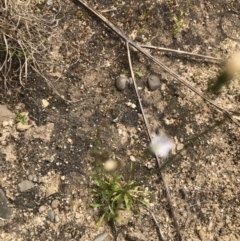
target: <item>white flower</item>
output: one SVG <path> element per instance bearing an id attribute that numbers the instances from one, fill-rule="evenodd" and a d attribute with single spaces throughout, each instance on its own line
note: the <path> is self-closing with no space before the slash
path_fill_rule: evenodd
<path id="1" fill-rule="evenodd" d="M 174 144 L 167 136 L 163 135 L 156 135 L 152 140 L 149 147 L 150 151 L 156 155 L 162 157 L 167 157 L 169 152 L 170 151 L 174 148 Z"/>

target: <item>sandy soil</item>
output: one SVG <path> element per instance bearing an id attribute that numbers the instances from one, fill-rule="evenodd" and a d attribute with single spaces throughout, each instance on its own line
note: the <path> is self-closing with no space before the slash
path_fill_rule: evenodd
<path id="1" fill-rule="evenodd" d="M 73 1 L 43 1 L 37 5 L 41 13 L 54 14 L 58 12 L 59 21 L 56 29 L 57 34 L 47 40 L 51 50 L 48 54 L 51 65 L 43 66 L 43 72 L 54 88 L 50 87 L 46 80 L 32 72 L 22 87 L 17 79 L 12 79 L 9 83 L 9 91 L 5 94 L 2 86 L 0 98 L 1 143 L 0 166 L 0 200 L 2 204 L 0 208 L 0 240 L 75 240 L 92 241 L 99 234 L 106 232 L 107 236 L 104 240 L 155 241 L 160 239 L 156 224 L 148 210 L 141 206 L 131 213 L 123 211 L 121 223 L 114 227 L 106 222 L 98 229 L 97 224 L 100 216 L 98 210 L 91 208 L 89 204 L 94 201 L 92 173 L 94 173 L 92 151 L 97 139 L 99 151 L 109 150 L 121 164 L 123 174 L 127 172 L 132 161 L 137 168 L 136 180 L 141 179 L 142 190 L 150 190 L 149 206 L 166 240 L 171 241 L 178 240 L 166 193 L 157 169 L 156 160 L 150 156 L 143 160 L 143 154 L 149 144 L 147 133 L 132 80 L 124 91 L 118 91 L 115 86 L 115 80 L 120 74 L 131 77 L 125 43 L 98 19 L 83 7 L 77 7 Z M 180 229 L 182 240 L 191 241 L 201 240 L 234 241 L 240 240 L 240 134 L 238 125 L 144 56 L 135 50 L 130 50 L 139 93 L 152 136 L 157 128 L 175 142 L 175 147 L 169 158 L 173 158 L 174 162 L 164 170 L 165 180 L 168 186 L 173 206 Z M 111 22 L 132 39 L 140 44 L 147 44 L 226 59 L 232 54 L 240 50 L 239 40 L 240 8 L 238 1 L 174 1 L 152 0 L 126 1 L 98 0 L 88 2 L 91 7 L 100 12 Z M 240 76 L 236 75 L 216 94 L 209 91 L 209 87 L 215 82 L 221 70 L 221 63 L 166 51 L 148 50 L 152 54 L 192 86 L 226 110 L 240 113 Z M 161 82 L 160 87 L 155 91 L 149 91 L 146 84 L 147 77 L 151 74 L 159 75 Z M 21 127 L 19 112 L 26 118 L 26 123 Z M 96 137 L 98 128 L 102 130 L 100 137 Z M 239 121 L 237 113 L 232 119 Z"/>

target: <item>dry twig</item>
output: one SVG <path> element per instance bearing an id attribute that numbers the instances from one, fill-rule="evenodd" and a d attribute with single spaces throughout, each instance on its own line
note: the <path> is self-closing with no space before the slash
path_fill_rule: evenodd
<path id="1" fill-rule="evenodd" d="M 148 210 L 150 213 L 157 227 L 159 234 L 160 237 L 162 241 L 164 241 L 165 240 L 160 228 L 160 227 L 153 212 L 149 209 Z"/>
<path id="2" fill-rule="evenodd" d="M 188 55 L 189 56 L 201 58 L 207 60 L 219 61 L 220 62 L 224 61 L 225 60 L 221 58 L 217 58 L 210 56 L 205 55 L 197 54 L 192 53 L 180 50 L 178 50 L 167 48 L 160 47 L 156 46 L 148 45 L 139 45 L 143 48 L 146 48 L 151 49 L 163 51 L 172 52 L 178 54 Z"/>
<path id="3" fill-rule="evenodd" d="M 142 104 L 141 99 L 139 95 L 135 78 L 132 66 L 130 53 L 129 44 L 130 43 L 126 42 L 128 59 L 131 75 L 133 81 L 134 87 L 138 100 L 141 111 L 144 121 L 148 135 L 148 136 L 151 142 L 152 139 L 150 131 L 148 124 L 148 122 L 146 118 Z M 177 230 L 177 233 L 179 240 L 182 240 L 180 232 L 180 229 L 177 220 L 172 203 L 171 198 L 167 184 L 165 180 L 163 172 L 160 171 L 160 175 L 165 189 L 168 202 L 171 212 L 176 230 Z M 161 163 L 158 156 L 156 154 L 155 156 L 159 168 L 161 167 Z M 161 230 L 160 233 L 161 235 Z"/>

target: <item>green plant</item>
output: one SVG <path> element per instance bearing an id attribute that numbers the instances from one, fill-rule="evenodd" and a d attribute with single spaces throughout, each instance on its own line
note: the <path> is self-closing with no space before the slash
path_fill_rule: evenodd
<path id="1" fill-rule="evenodd" d="M 183 16 L 184 14 L 181 10 L 180 15 L 179 17 L 174 16 L 173 19 L 174 24 L 173 25 L 173 35 L 176 35 L 183 29 L 184 25 Z"/>
<path id="2" fill-rule="evenodd" d="M 141 71 L 137 71 L 136 70 L 135 75 L 139 77 L 143 77 L 144 75 Z"/>
<path id="3" fill-rule="evenodd" d="M 18 121 L 22 123 L 23 125 L 27 124 L 27 116 L 26 115 L 21 113 L 17 113 L 17 115 L 16 113 Z"/>
<path id="4" fill-rule="evenodd" d="M 199 71 L 198 71 L 194 73 L 193 76 L 195 78 L 197 78 L 201 76 L 203 74 Z"/>
<path id="5" fill-rule="evenodd" d="M 135 181 L 131 179 L 132 175 L 128 175 L 130 176 L 129 180 L 125 180 L 124 176 L 120 174 L 111 173 L 113 172 L 108 173 L 103 170 L 101 170 L 99 174 L 98 170 L 93 176 L 95 187 L 94 186 L 93 191 L 96 201 L 96 202 L 90 204 L 93 208 L 97 208 L 100 210 L 101 216 L 98 222 L 98 226 L 101 226 L 103 220 L 110 221 L 118 221 L 118 212 L 121 210 L 133 210 L 137 208 L 139 204 L 148 205 L 148 202 L 144 199 L 150 194 L 146 191 L 140 190 L 140 185 Z M 132 174 L 133 165 L 131 165 L 130 171 Z"/>

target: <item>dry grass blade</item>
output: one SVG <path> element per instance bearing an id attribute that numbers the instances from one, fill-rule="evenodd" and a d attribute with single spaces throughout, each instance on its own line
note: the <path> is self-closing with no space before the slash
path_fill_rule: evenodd
<path id="1" fill-rule="evenodd" d="M 141 45 L 142 48 L 145 48 L 163 51 L 172 52 L 178 54 L 188 55 L 189 56 L 201 58 L 207 60 L 219 61 L 220 62 L 224 61 L 225 60 L 221 58 L 217 58 L 210 56 L 205 55 L 197 54 L 192 53 L 180 50 L 176 50 L 168 48 L 158 47 L 159 46 L 145 45 Z"/>
<path id="2" fill-rule="evenodd" d="M 148 210 L 152 217 L 158 229 L 159 235 L 162 241 L 166 240 L 165 239 L 162 233 L 159 225 L 154 214 L 151 210 Z"/>
<path id="3" fill-rule="evenodd" d="M 21 85 L 24 86 L 24 81 L 26 81 L 28 76 L 28 70 L 31 65 L 37 65 L 33 63 L 38 62 L 38 71 L 43 73 L 47 65 L 51 65 L 55 64 L 50 62 L 48 57 L 50 45 L 47 43 L 47 39 L 55 34 L 55 27 L 58 25 L 57 12 L 54 16 L 46 13 L 39 13 L 37 5 L 37 1 L 27 0 L 29 1 L 21 1 L 10 0 L 6 1 L 1 1 L 1 5 L 0 12 L 1 16 L 0 21 L 0 68 L 1 74 L 0 74 L 4 81 L 4 86 L 5 92 L 10 84 L 12 77 L 16 77 L 16 72 Z"/>

